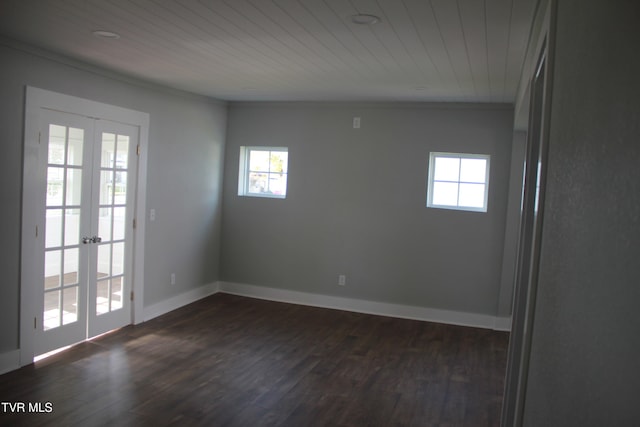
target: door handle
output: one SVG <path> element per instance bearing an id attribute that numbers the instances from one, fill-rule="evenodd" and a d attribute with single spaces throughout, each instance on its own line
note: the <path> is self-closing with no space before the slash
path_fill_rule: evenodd
<path id="1" fill-rule="evenodd" d="M 91 237 L 84 237 L 82 238 L 82 242 L 83 244 L 94 243 L 100 243 L 102 240 L 102 238 L 98 236 L 95 236 Z"/>

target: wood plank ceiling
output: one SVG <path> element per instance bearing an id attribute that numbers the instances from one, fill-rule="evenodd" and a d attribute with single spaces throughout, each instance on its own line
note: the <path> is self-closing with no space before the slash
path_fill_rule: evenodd
<path id="1" fill-rule="evenodd" d="M 0 34 L 5 37 L 40 47 L 81 61 L 164 85 L 225 100 L 323 100 L 392 101 L 514 102 L 527 42 L 537 0 L 1 0 L 0 5 Z M 373 25 L 354 25 L 351 17 L 360 12 L 380 17 L 380 22 Z M 118 33 L 119 39 L 100 39 L 91 35 L 96 29 Z"/>

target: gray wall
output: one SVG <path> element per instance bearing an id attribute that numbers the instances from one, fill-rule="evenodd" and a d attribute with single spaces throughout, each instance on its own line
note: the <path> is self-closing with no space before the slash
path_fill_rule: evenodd
<path id="1" fill-rule="evenodd" d="M 147 207 L 157 209 L 156 222 L 147 222 L 145 249 L 145 305 L 153 304 L 192 288 L 219 280 L 221 188 L 226 120 L 226 106 L 206 98 L 160 88 L 129 80 L 30 49 L 7 40 L 0 39 L 0 135 L 2 151 L 0 158 L 0 177 L 3 205 L 0 211 L 0 237 L 2 282 L 0 286 L 0 353 L 18 348 L 21 197 L 24 93 L 27 85 L 150 113 L 147 192 Z M 170 286 L 170 275 L 173 271 L 177 276 L 177 285 Z"/>
<path id="2" fill-rule="evenodd" d="M 596 0 L 592 1 L 558 0 L 557 31 L 550 134 L 548 179 L 543 230 L 540 272 L 536 305 L 524 422 L 525 426 L 640 426 L 640 316 L 637 311 L 640 298 L 640 58 L 638 51 L 640 5 L 635 1 Z"/>
<path id="3" fill-rule="evenodd" d="M 469 105 L 290 103 L 236 103 L 229 106 L 223 210 L 223 249 L 221 265 L 222 280 L 329 295 L 493 315 L 497 315 L 503 252 L 508 184 L 510 169 L 513 115 L 510 107 Z M 491 175 L 488 213 L 426 209 L 425 191 L 429 151 L 487 153 L 491 155 Z M 283 200 L 237 197 L 239 148 L 243 145 L 288 146 L 290 165 L 288 196 Z M 353 116 L 362 117 L 362 129 L 352 129 Z M 336 285 L 339 273 L 348 276 L 345 288 Z"/>

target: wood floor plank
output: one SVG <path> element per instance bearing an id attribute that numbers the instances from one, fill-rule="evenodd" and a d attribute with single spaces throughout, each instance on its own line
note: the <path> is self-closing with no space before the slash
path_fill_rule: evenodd
<path id="1" fill-rule="evenodd" d="M 0 425 L 47 426 L 51 425 L 190 426 L 497 426 L 499 422 L 503 388 L 508 335 L 502 332 L 369 315 L 265 301 L 224 294 L 217 294 L 140 325 L 126 327 L 91 341 L 80 344 L 40 362 L 0 376 L 0 399 L 4 402 L 52 402 L 53 412 L 39 414 L 0 412 Z"/>

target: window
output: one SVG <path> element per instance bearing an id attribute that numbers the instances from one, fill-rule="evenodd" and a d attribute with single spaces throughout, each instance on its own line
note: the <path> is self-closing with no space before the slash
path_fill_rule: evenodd
<path id="1" fill-rule="evenodd" d="M 489 183 L 489 175 L 490 155 L 447 153 L 431 152 L 430 156 L 427 195 L 427 207 L 474 211 L 486 212 Z"/>
<path id="2" fill-rule="evenodd" d="M 254 196 L 261 197 L 282 198 L 286 198 L 287 186 L 288 158 L 288 148 L 284 147 L 246 147 L 242 146 L 240 153 L 238 196 Z"/>

